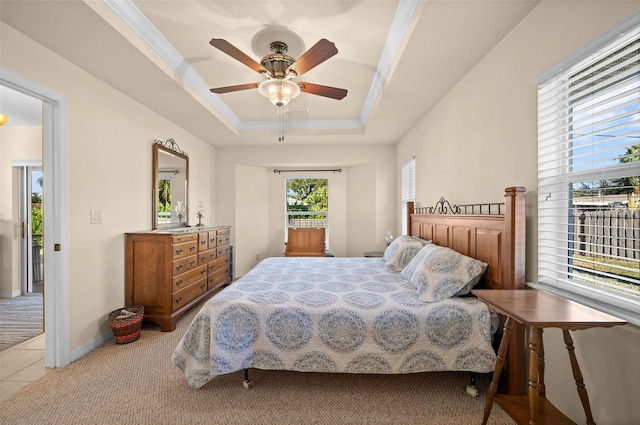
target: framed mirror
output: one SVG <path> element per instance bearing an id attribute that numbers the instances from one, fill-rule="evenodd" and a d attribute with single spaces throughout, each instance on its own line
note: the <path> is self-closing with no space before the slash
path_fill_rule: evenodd
<path id="1" fill-rule="evenodd" d="M 189 214 L 188 191 L 189 169 L 189 159 L 187 154 L 179 148 L 178 144 L 171 138 L 165 141 L 155 140 L 153 147 L 153 188 L 152 193 L 153 229 L 172 228 L 189 226 L 188 220 Z"/>

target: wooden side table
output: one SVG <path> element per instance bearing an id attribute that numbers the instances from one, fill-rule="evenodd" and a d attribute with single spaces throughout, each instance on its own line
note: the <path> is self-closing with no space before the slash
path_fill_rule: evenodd
<path id="1" fill-rule="evenodd" d="M 615 317 L 561 297 L 539 290 L 473 290 L 472 293 L 488 304 L 490 308 L 506 316 L 503 338 L 499 347 L 495 369 L 484 409 L 483 425 L 487 423 L 494 400 L 519 424 L 570 424 L 574 423 L 545 398 L 544 370 L 545 370 L 543 341 L 542 334 L 544 328 L 558 328 L 562 330 L 579 396 L 589 425 L 595 425 L 590 406 L 587 392 L 574 350 L 573 341 L 569 331 L 581 330 L 597 327 L 610 327 L 627 323 Z M 503 366 L 513 320 L 529 328 L 529 376 L 528 395 L 510 395 L 496 394 L 498 381 Z"/>

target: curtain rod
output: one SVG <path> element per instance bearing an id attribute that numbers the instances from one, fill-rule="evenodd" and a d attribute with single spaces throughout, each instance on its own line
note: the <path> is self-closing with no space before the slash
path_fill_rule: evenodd
<path id="1" fill-rule="evenodd" d="M 274 169 L 273 172 L 277 174 L 280 174 L 284 172 L 333 172 L 334 174 L 337 172 L 342 172 L 342 168 L 336 168 L 334 169 Z"/>

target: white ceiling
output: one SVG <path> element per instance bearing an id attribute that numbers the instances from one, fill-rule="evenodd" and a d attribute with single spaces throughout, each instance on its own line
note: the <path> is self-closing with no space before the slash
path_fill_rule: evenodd
<path id="1" fill-rule="evenodd" d="M 117 0 L 15 1 L 1 0 L 0 20 L 215 146 L 329 143 L 349 144 L 396 143 L 462 78 L 536 6 L 539 1 L 517 0 L 426 1 L 402 0 L 318 1 L 309 0 L 231 1 L 179 1 Z M 278 117 L 275 107 L 255 90 L 215 95 L 208 88 L 262 81 L 264 77 L 208 44 L 211 38 L 223 38 L 258 62 L 269 50 L 269 43 L 277 37 L 289 43 L 289 56 L 297 57 L 323 37 L 337 44 L 338 54 L 305 74 L 297 80 L 348 89 L 348 96 L 340 101 L 303 93 L 289 104 L 285 122 L 285 142 L 278 142 Z M 9 104 L 2 90 L 0 108 L 8 111 Z"/>

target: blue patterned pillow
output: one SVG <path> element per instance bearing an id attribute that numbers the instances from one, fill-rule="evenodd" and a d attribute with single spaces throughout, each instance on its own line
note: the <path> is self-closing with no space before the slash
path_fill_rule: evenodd
<path id="1" fill-rule="evenodd" d="M 407 235 L 401 235 L 396 238 L 386 249 L 383 255 L 387 269 L 391 271 L 401 271 L 414 257 L 422 248 L 423 246 L 422 242 Z"/>
<path id="2" fill-rule="evenodd" d="M 451 297 L 468 293 L 479 280 L 486 269 L 487 264 L 459 253 L 451 249 L 433 244 L 424 246 L 420 251 L 402 271 L 402 276 L 409 281 L 417 292 L 419 299 L 425 302 L 437 302 Z"/>

